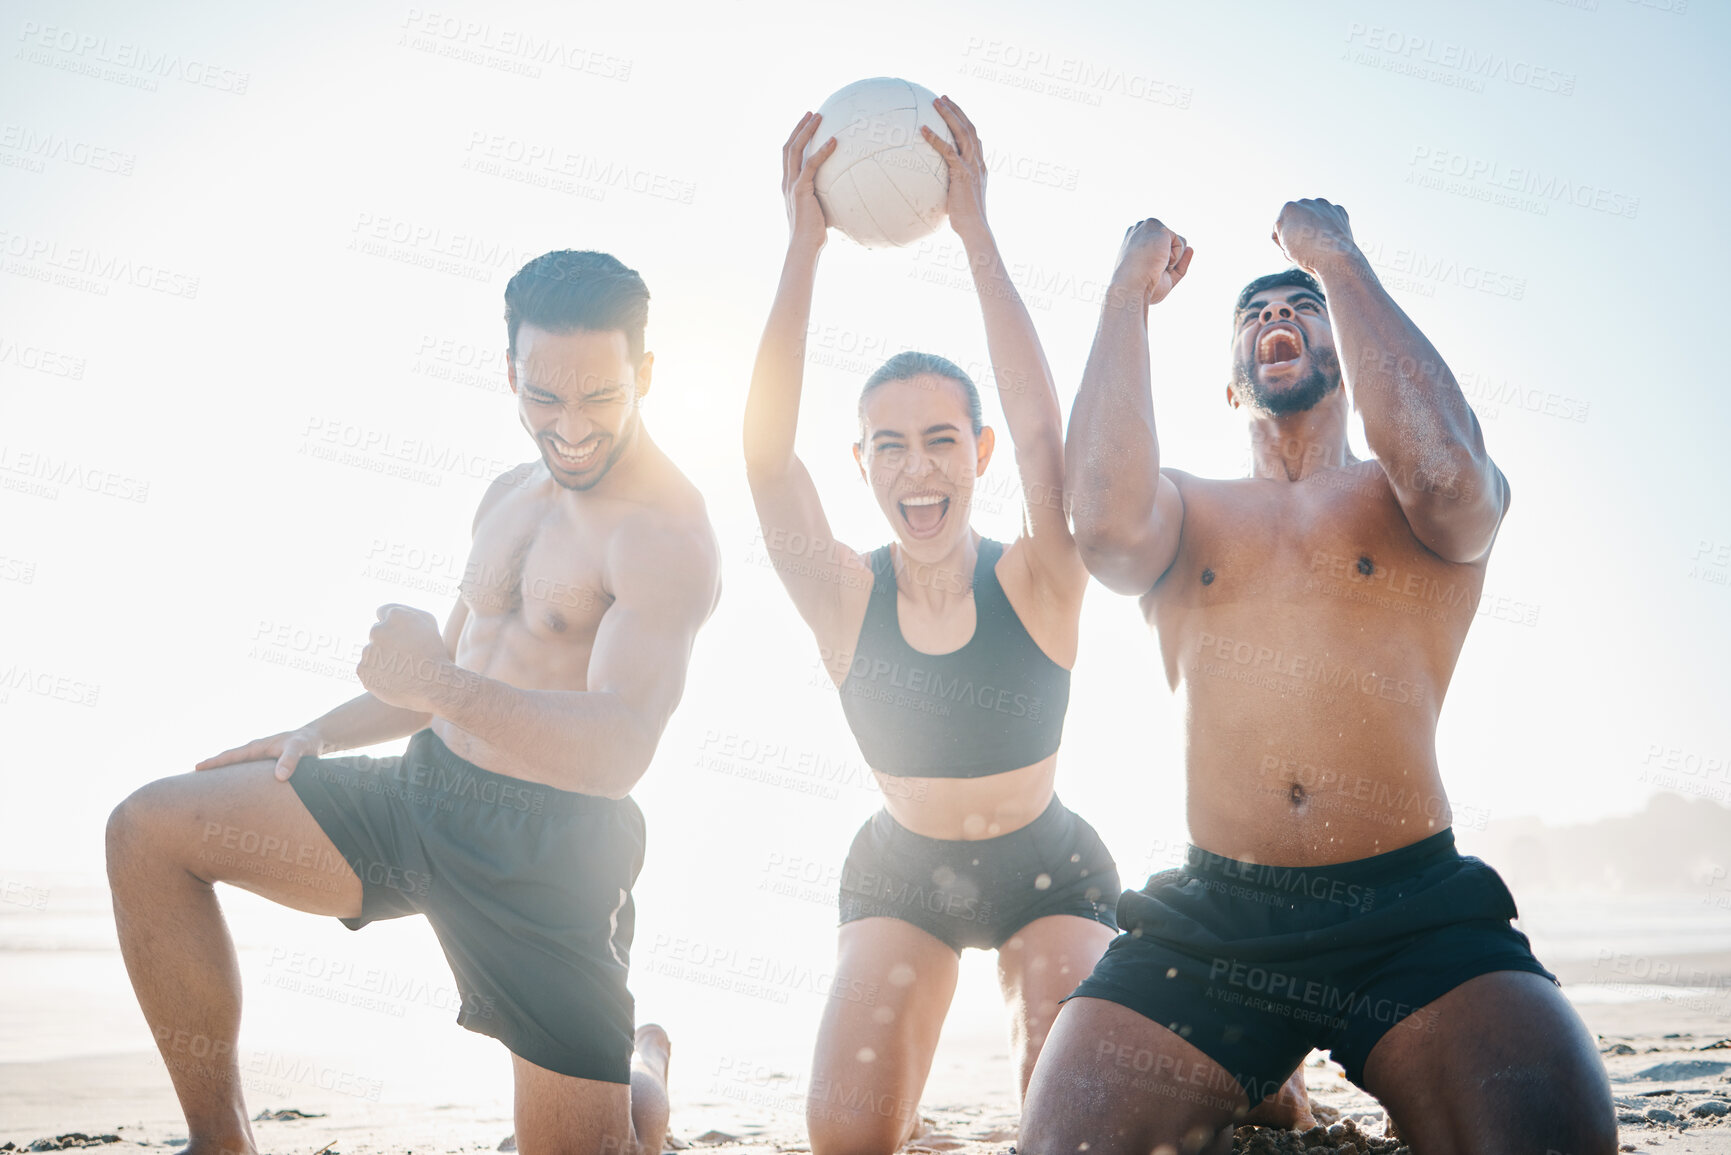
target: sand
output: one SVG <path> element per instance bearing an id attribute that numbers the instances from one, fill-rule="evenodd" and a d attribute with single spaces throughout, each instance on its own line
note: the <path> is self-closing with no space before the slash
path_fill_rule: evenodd
<path id="1" fill-rule="evenodd" d="M 1731 1024 L 1717 1002 L 1705 1013 L 1688 1002 L 1645 999 L 1636 1002 L 1581 1005 L 1581 1013 L 1598 1037 L 1618 1110 L 1622 1151 L 1731 1153 Z M 185 1132 L 163 1070 L 153 1055 L 131 1055 L 0 1066 L 0 1150 L 100 1147 L 117 1155 L 141 1147 L 165 1152 L 185 1140 Z M 505 1102 L 401 1104 L 377 1102 L 304 1084 L 261 1080 L 248 1088 L 260 1149 L 285 1155 L 421 1155 L 498 1150 L 512 1129 Z M 682 1087 L 677 1043 L 672 1073 L 675 1108 L 668 1149 L 716 1152 L 720 1155 L 790 1155 L 808 1150 L 799 1122 L 796 1093 L 765 1097 L 755 1103 Z M 1319 1116 L 1330 1124 L 1304 1134 L 1241 1127 L 1235 1151 L 1395 1155 L 1409 1149 L 1384 1135 L 1383 1112 L 1369 1096 L 1346 1083 L 1338 1068 L 1314 1054 L 1306 1073 Z M 1009 1095 L 994 1085 L 965 1102 L 940 1100 L 927 1105 L 930 1126 L 907 1151 L 1005 1155 L 1015 1142 L 1015 1108 Z M 965 1071 L 970 1057 L 951 1054 L 943 1066 Z"/>

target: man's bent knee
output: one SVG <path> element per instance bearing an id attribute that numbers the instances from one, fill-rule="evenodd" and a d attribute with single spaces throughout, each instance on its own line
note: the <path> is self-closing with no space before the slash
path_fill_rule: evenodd
<path id="1" fill-rule="evenodd" d="M 107 862 L 111 872 L 121 865 L 129 865 L 128 860 L 150 837 L 159 817 L 160 784 L 162 779 L 137 788 L 113 808 L 108 818 L 105 834 L 105 843 Z"/>

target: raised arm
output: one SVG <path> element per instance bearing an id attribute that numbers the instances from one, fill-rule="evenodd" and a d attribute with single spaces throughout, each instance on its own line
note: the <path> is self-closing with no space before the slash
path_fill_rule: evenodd
<path id="1" fill-rule="evenodd" d="M 1024 496 L 1023 536 L 1031 547 L 1028 557 L 1038 576 L 1055 588 L 1082 592 L 1087 578 L 1063 509 L 1064 463 L 1063 419 L 1051 374 L 1030 315 L 1006 269 L 986 217 L 984 202 L 986 175 L 983 150 L 974 124 L 946 95 L 935 100 L 934 107 L 953 133 L 954 146 L 923 124 L 920 132 L 946 162 L 949 178 L 947 208 L 949 222 L 967 253 L 984 321 L 992 370 L 1014 451 Z"/>
<path id="2" fill-rule="evenodd" d="M 590 658 L 586 691 L 526 690 L 439 660 L 427 638 L 432 616 L 405 606 L 382 606 L 359 669 L 363 683 L 379 698 L 442 717 L 523 763 L 544 769 L 555 788 L 616 798 L 626 796 L 648 767 L 666 724 L 681 697 L 695 634 L 716 604 L 719 561 L 707 530 L 640 527 L 622 531 L 607 562 L 607 585 L 615 600 L 602 617 Z"/>
<path id="3" fill-rule="evenodd" d="M 1346 384 L 1362 417 L 1368 445 L 1387 474 L 1414 535 L 1431 551 L 1450 562 L 1474 562 L 1489 550 L 1510 499 L 1508 483 L 1486 451 L 1480 425 L 1441 355 L 1385 290 L 1352 236 L 1347 211 L 1320 198 L 1286 203 L 1277 219 L 1273 237 L 1294 262 L 1312 273 L 1323 285 Z"/>
<path id="4" fill-rule="evenodd" d="M 1126 230 L 1085 371 L 1072 407 L 1065 452 L 1068 491 L 1076 541 L 1088 570 L 1114 592 L 1139 596 L 1150 589 L 1176 558 L 1184 506 L 1176 486 L 1161 473 L 1150 382 L 1148 308 L 1164 299 L 1187 272 L 1193 253 L 1184 240 L 1157 220 L 1147 219 Z"/>
<path id="5" fill-rule="evenodd" d="M 856 552 L 835 542 L 812 479 L 794 451 L 815 272 L 828 229 L 812 186 L 817 169 L 836 148 L 833 137 L 804 160 L 803 151 L 818 129 L 820 117 L 807 112 L 783 147 L 783 186 L 791 233 L 779 287 L 760 342 L 746 407 L 744 437 L 747 477 L 759 518 L 766 550 L 801 616 L 820 638 L 828 637 L 841 618 L 843 586 L 871 580 L 865 564 Z"/>

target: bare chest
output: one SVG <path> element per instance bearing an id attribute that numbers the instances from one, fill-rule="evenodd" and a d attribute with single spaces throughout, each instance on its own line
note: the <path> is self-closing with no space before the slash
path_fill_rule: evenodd
<path id="1" fill-rule="evenodd" d="M 1185 654 L 1226 647 L 1233 652 L 1303 654 L 1312 661 L 1349 653 L 1388 654 L 1412 648 L 1451 665 L 1472 619 L 1482 585 L 1483 566 L 1449 564 L 1429 552 L 1414 538 L 1388 485 L 1379 475 L 1339 471 L 1291 485 L 1248 481 L 1186 486 L 1184 536 L 1174 566 L 1144 601 L 1144 610 L 1159 630 L 1170 676 L 1175 682 Z"/>
<path id="2" fill-rule="evenodd" d="M 461 594 L 475 623 L 496 627 L 511 625 L 551 643 L 591 644 L 601 618 L 614 599 L 605 591 L 601 564 L 605 535 L 595 528 L 582 525 L 565 512 L 528 501 L 507 501 L 488 513 L 477 528 L 461 586 Z"/>

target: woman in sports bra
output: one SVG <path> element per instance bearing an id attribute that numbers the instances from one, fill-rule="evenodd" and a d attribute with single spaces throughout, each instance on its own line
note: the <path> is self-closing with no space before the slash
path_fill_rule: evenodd
<path id="1" fill-rule="evenodd" d="M 828 1000 L 819 1033 L 807 1110 L 813 1155 L 840 1150 L 892 1152 L 910 1138 L 965 946 L 996 951 L 1022 1090 L 1060 1001 L 1092 968 L 1115 933 L 1114 910 L 1121 888 L 1112 858 L 1093 829 L 1056 799 L 1053 784 L 1087 575 L 1065 520 L 1062 414 L 1033 324 L 1003 265 L 983 212 L 983 154 L 974 128 L 953 102 L 941 97 L 935 105 L 957 140 L 955 148 L 921 128 L 949 166 L 948 219 L 969 255 L 1027 508 L 1022 534 L 1008 545 L 982 538 L 968 525 L 972 492 L 995 450 L 975 385 L 957 365 L 928 353 L 901 353 L 870 376 L 859 399 L 861 435 L 853 454 L 894 532 L 894 542 L 865 555 L 834 544 L 826 514 L 794 446 L 815 270 L 827 228 L 813 189 L 814 172 L 836 147 L 832 139 L 801 163 L 805 148 L 823 126 L 808 112 L 783 148 L 783 181 L 792 234 L 781 280 L 757 357 L 744 426 L 748 477 L 777 571 L 824 655 L 863 757 L 883 786 L 887 804 L 857 834 L 843 869 L 837 988 L 876 990 L 875 1002 Z"/>

